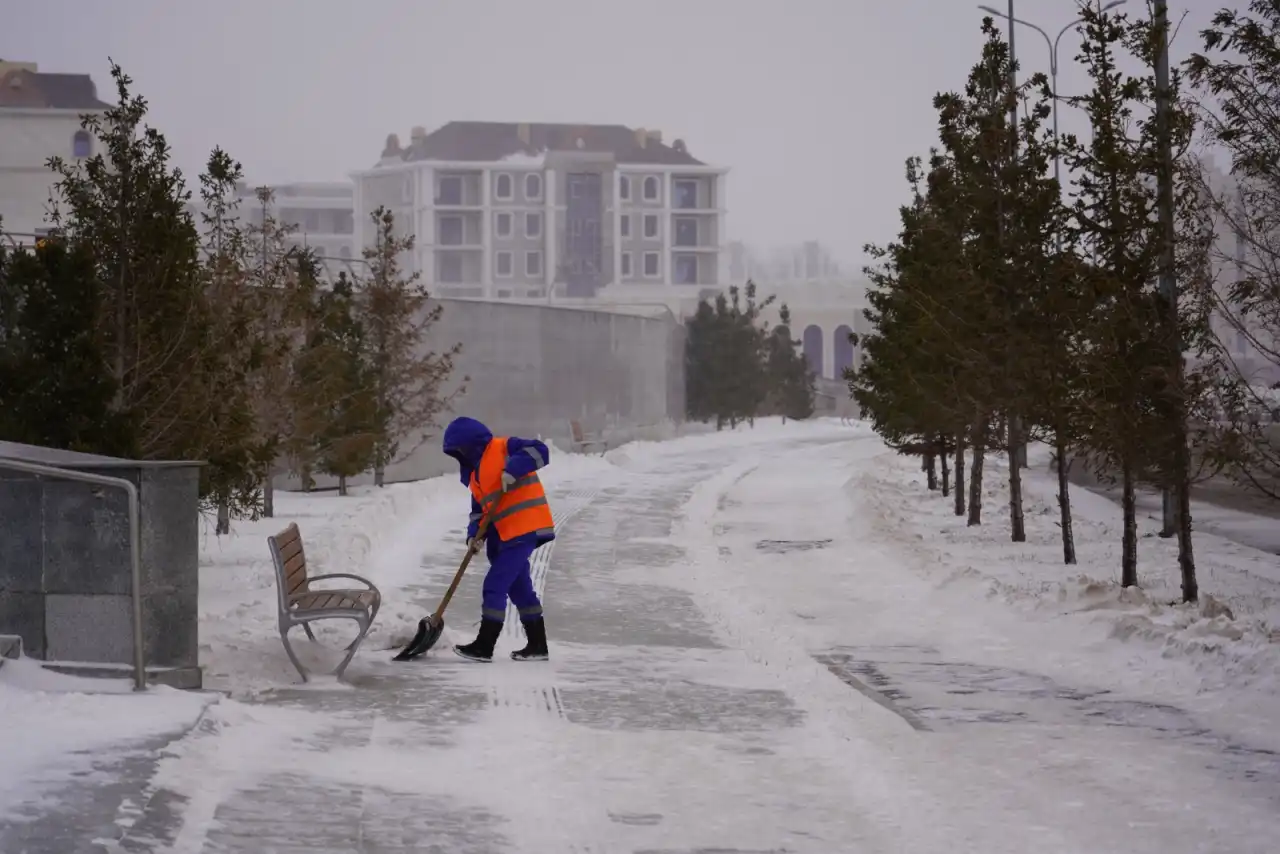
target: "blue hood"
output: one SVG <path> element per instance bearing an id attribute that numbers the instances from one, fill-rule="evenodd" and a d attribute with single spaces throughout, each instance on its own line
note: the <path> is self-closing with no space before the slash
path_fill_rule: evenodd
<path id="1" fill-rule="evenodd" d="M 480 421 L 467 417 L 459 417 L 450 422 L 443 435 L 443 452 L 459 461 L 461 468 L 460 475 L 463 484 L 469 484 L 471 473 L 478 467 L 482 456 L 493 436 L 492 432 Z"/>

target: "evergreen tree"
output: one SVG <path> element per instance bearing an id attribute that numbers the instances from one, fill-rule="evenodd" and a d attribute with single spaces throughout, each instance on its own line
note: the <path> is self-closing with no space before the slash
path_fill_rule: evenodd
<path id="1" fill-rule="evenodd" d="M 401 257 L 414 250 L 414 238 L 397 236 L 393 214 L 381 207 L 370 215 L 375 229 L 375 244 L 363 252 L 370 269 L 359 302 L 360 325 L 366 337 L 370 375 L 377 407 L 377 435 L 374 451 L 375 484 L 382 486 L 386 467 L 401 453 L 401 442 L 414 436 L 414 445 L 403 450 L 407 454 L 428 439 L 438 416 L 461 388 L 446 393 L 446 385 L 453 371 L 454 359 L 461 349 L 460 342 L 442 353 L 428 350 L 427 334 L 442 316 L 443 305 L 430 305 L 428 292 L 420 282 L 420 273 L 406 274 L 401 265 Z"/>
<path id="2" fill-rule="evenodd" d="M 371 468 L 374 464 L 380 424 L 373 370 L 367 358 L 367 331 L 363 325 L 352 281 L 343 272 L 330 290 L 318 295 L 316 319 L 294 364 L 297 375 L 293 399 L 298 407 L 299 436 L 294 441 L 309 445 L 298 453 L 303 460 L 303 482 L 309 489 L 312 470 L 338 477 L 340 495 L 347 495 L 347 480 Z"/>
<path id="3" fill-rule="evenodd" d="M 1188 77 L 1202 96 L 1199 114 L 1210 139 L 1230 156 L 1231 181 L 1225 186 L 1215 181 L 1200 181 L 1220 230 L 1214 259 L 1221 268 L 1231 271 L 1233 282 L 1224 288 L 1211 278 L 1202 292 L 1233 337 L 1244 341 L 1261 368 L 1240 366 L 1228 341 L 1219 345 L 1217 363 L 1225 367 L 1219 410 L 1233 416 L 1229 439 L 1240 442 L 1224 454 L 1243 483 L 1280 502 L 1280 448 L 1266 439 L 1263 425 L 1251 423 L 1250 410 L 1272 413 L 1280 408 L 1279 382 L 1280 372 L 1280 5 L 1270 0 L 1250 0 L 1245 11 L 1222 8 L 1202 35 L 1204 48 L 1187 62 Z"/>
<path id="4" fill-rule="evenodd" d="M 743 422 L 751 423 L 761 414 L 772 392 L 770 375 L 766 361 L 766 343 L 770 334 L 760 314 L 776 299 L 773 295 L 757 303 L 755 284 L 749 280 L 743 288 L 733 286 L 710 302 L 703 300 L 686 326 L 685 362 L 686 366 L 686 408 L 689 419 L 703 422 L 715 419 L 718 431 L 727 424 L 732 428 Z"/>
<path id="5" fill-rule="evenodd" d="M 104 368 L 103 352 L 95 332 L 100 289 L 93 257 L 86 247 L 55 239 L 43 239 L 34 250 L 0 248 L 0 439 L 64 449 L 128 457 L 135 456 L 135 428 L 125 413 L 112 411 L 116 390 L 110 374 Z"/>
<path id="6" fill-rule="evenodd" d="M 807 361 L 798 349 L 800 342 L 791 338 L 790 331 L 791 320 L 789 308 L 782 304 L 779 312 L 781 324 L 766 333 L 765 350 L 765 367 L 769 392 L 766 407 L 768 413 L 799 420 L 812 417 L 815 407 L 814 376 Z"/>
<path id="7" fill-rule="evenodd" d="M 1161 134 L 1170 133 L 1175 151 L 1186 147 L 1194 127 L 1186 110 L 1175 99 L 1168 128 L 1156 120 L 1154 108 L 1158 93 L 1152 72 L 1158 36 L 1151 21 L 1082 8 L 1084 42 L 1079 59 L 1094 84 L 1091 92 L 1075 101 L 1091 119 L 1092 133 L 1088 145 L 1066 140 L 1066 163 L 1075 173 L 1071 233 L 1072 244 L 1085 261 L 1084 279 L 1094 298 L 1079 362 L 1082 373 L 1082 442 L 1094 456 L 1102 476 L 1117 472 L 1122 483 L 1122 585 L 1137 584 L 1136 485 L 1143 480 L 1175 488 L 1185 496 L 1190 475 L 1186 468 L 1185 400 L 1195 396 L 1196 375 L 1183 372 L 1181 351 L 1204 337 L 1203 313 L 1195 303 L 1175 322 L 1155 285 L 1163 269 L 1166 236 L 1160 221 L 1158 188 L 1162 169 Z M 1197 196 L 1189 182 L 1180 182 L 1181 191 L 1175 201 L 1185 246 L 1198 253 L 1202 238 Z M 1188 512 L 1182 514 L 1186 529 L 1179 537 L 1184 597 L 1193 602 L 1196 596 Z M 1140 77 L 1119 70 L 1123 52 L 1139 58 L 1148 68 Z M 1196 258 L 1174 259 L 1184 267 Z"/>
<path id="8" fill-rule="evenodd" d="M 145 125 L 146 101 L 130 92 L 131 81 L 115 63 L 111 69 L 119 102 L 101 115 L 87 115 L 81 125 L 103 144 L 100 153 L 72 164 L 54 156 L 48 164 L 58 177 L 53 192 L 51 220 L 73 250 L 89 252 L 94 261 L 98 285 L 95 331 L 114 393 L 110 410 L 113 416 L 136 427 L 133 447 L 143 459 L 203 459 L 211 463 L 202 470 L 202 497 L 220 501 L 225 495 L 252 513 L 253 494 L 239 487 L 253 479 L 254 460 L 252 424 L 238 407 L 224 407 L 221 400 L 236 387 L 243 368 L 227 360 L 209 292 L 210 278 L 201 260 L 200 238 L 187 207 L 191 196 L 179 171 L 170 167 L 170 150 L 162 133 Z"/>

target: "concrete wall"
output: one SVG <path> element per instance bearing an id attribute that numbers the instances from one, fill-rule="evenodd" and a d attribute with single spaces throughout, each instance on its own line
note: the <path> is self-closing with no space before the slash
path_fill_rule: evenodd
<path id="1" fill-rule="evenodd" d="M 38 477 L 0 467 L 0 586 L 0 634 L 21 635 L 27 654 L 53 663 L 98 665 L 89 671 L 97 675 L 116 675 L 131 664 L 133 648 L 132 590 L 127 497 L 124 491 L 67 479 Z M 198 507 L 199 463 L 148 463 L 0 442 L 0 462 L 7 459 L 126 479 L 139 490 L 144 658 L 155 677 L 180 687 L 200 687 L 201 679 L 198 663 Z"/>
<path id="2" fill-rule="evenodd" d="M 567 448 L 570 419 L 580 420 L 587 431 L 605 435 L 613 444 L 639 437 L 656 438 L 673 422 L 683 421 L 684 404 L 683 327 L 672 320 L 545 306 L 442 300 L 444 315 L 432 330 L 427 346 L 438 351 L 459 342 L 464 346 L 454 369 L 455 387 L 467 375 L 466 391 L 453 402 L 451 412 L 442 414 L 423 446 L 387 470 L 387 481 L 425 478 L 454 470 L 456 465 L 440 452 L 440 434 L 450 418 L 462 414 L 482 420 L 497 434 L 541 436 Z M 282 488 L 297 488 L 297 480 L 289 476 L 276 481 Z M 332 478 L 316 478 L 318 488 L 332 485 Z M 371 481 L 367 474 L 351 482 L 357 484 Z"/>

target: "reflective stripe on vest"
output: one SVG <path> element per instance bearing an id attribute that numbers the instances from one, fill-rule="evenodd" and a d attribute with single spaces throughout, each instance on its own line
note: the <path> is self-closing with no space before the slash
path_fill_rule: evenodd
<path id="1" fill-rule="evenodd" d="M 544 490 L 536 473 L 532 473 L 516 480 L 504 495 L 501 480 L 507 459 L 507 438 L 495 437 L 489 444 L 481 459 L 479 467 L 472 475 L 470 487 L 473 496 L 485 513 L 493 512 L 489 526 L 496 528 L 501 539 L 505 541 L 530 533 L 550 534 L 555 527 Z"/>

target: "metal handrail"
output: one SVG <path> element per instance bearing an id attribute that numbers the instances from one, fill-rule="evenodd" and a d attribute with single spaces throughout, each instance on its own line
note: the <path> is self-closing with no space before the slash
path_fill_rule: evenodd
<path id="1" fill-rule="evenodd" d="M 131 581 L 133 645 L 134 691 L 146 690 L 146 677 L 144 656 L 142 622 L 140 546 L 140 503 L 137 487 L 126 479 L 101 475 L 5 458 L 0 458 L 0 469 L 7 469 L 52 478 L 57 478 L 122 489 L 126 492 L 128 499 L 130 535 Z"/>

